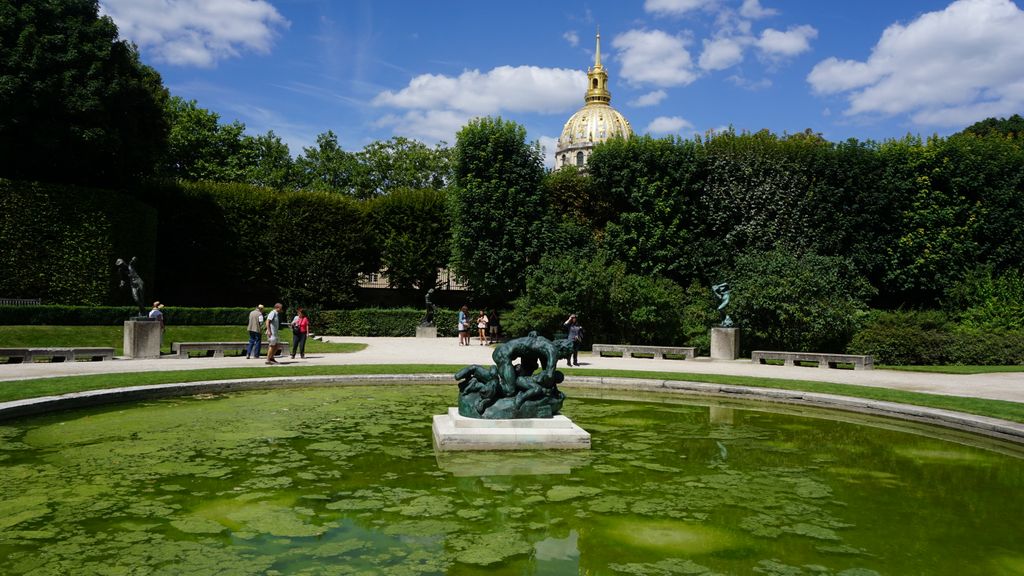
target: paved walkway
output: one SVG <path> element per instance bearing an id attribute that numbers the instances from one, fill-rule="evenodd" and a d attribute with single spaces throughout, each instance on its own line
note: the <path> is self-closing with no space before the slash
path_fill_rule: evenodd
<path id="1" fill-rule="evenodd" d="M 847 370 L 755 365 L 748 361 L 711 361 L 707 359 L 684 361 L 628 358 L 600 358 L 580 355 L 583 372 L 593 368 L 754 376 L 881 387 L 946 395 L 974 397 L 1024 402 L 1024 372 L 957 375 L 885 370 Z M 411 338 L 382 338 L 326 337 L 327 341 L 366 343 L 368 348 L 360 352 L 341 354 L 308 354 L 305 360 L 284 359 L 281 365 L 420 364 L 489 364 L 492 348 L 473 345 L 468 347 L 458 346 L 456 338 L 421 339 Z M 218 359 L 209 358 L 142 360 L 119 360 L 100 362 L 47 363 L 0 365 L 0 381 L 5 380 L 88 374 L 240 367 L 264 367 L 271 373 L 275 368 L 257 360 L 246 360 L 243 356 Z"/>

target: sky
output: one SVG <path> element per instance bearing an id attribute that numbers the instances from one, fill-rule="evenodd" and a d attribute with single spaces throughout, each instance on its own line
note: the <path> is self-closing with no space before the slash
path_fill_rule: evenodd
<path id="1" fill-rule="evenodd" d="M 218 113 L 224 121 L 241 120 L 253 134 L 274 130 L 297 156 L 322 133 L 332 129 L 345 149 L 355 151 L 372 142 L 396 136 L 453 144 L 458 130 L 471 118 L 491 115 L 518 122 L 545 148 L 549 162 L 566 119 L 583 105 L 587 69 L 594 61 L 595 35 L 600 29 L 602 61 L 608 72 L 613 106 L 626 116 L 637 134 L 694 136 L 712 130 L 800 132 L 808 128 L 830 140 L 899 138 L 907 134 L 946 135 L 987 117 L 1024 113 L 1024 10 L 1012 0 L 590 0 L 518 0 L 514 2 L 438 0 L 100 0 L 101 11 L 117 23 L 122 37 L 138 45 L 143 62 L 159 70 L 170 92 Z"/>

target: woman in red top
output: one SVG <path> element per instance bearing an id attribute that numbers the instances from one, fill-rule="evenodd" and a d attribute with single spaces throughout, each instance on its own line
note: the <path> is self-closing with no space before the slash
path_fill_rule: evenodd
<path id="1" fill-rule="evenodd" d="M 293 333 L 293 340 L 291 358 L 294 359 L 299 352 L 300 358 L 304 359 L 304 348 L 309 332 L 309 320 L 303 308 L 299 307 L 296 315 L 291 324 Z"/>

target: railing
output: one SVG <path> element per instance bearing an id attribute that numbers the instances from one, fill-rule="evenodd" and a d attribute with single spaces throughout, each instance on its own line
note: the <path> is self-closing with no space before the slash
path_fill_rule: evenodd
<path id="1" fill-rule="evenodd" d="M 40 305 L 42 300 L 38 298 L 34 299 L 0 298 L 0 306 L 25 306 Z"/>

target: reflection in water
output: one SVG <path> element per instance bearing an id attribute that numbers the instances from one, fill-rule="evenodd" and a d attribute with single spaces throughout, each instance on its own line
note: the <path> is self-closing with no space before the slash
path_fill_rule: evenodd
<path id="1" fill-rule="evenodd" d="M 785 407 L 775 414 L 764 406 L 645 396 L 634 403 L 575 392 L 564 410 L 594 435 L 590 452 L 499 453 L 433 453 L 429 418 L 451 402 L 452 390 L 429 387 L 347 387 L 268 391 L 179 399 L 50 415 L 0 427 L 0 574 L 546 574 L 767 574 L 868 576 L 872 574 L 1017 575 L 1024 564 L 1022 502 L 1024 467 L 1018 448 L 959 433 L 938 433 L 926 427 Z"/>

